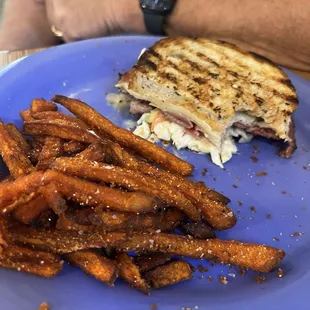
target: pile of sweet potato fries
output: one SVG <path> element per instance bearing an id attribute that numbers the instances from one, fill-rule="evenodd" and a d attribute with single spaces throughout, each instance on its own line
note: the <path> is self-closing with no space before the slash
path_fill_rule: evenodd
<path id="1" fill-rule="evenodd" d="M 269 272 L 279 264 L 285 255 L 283 251 L 272 247 L 217 239 L 213 230 L 231 229 L 237 222 L 234 213 L 227 205 L 230 199 L 208 188 L 202 183 L 196 183 L 186 178 L 193 172 L 193 166 L 169 153 L 164 149 L 134 135 L 129 131 L 116 126 L 88 105 L 78 100 L 56 95 L 51 102 L 40 99 L 34 99 L 29 110 L 20 112 L 23 120 L 23 134 L 12 124 L 0 124 L 0 153 L 11 174 L 0 183 L 0 266 L 46 277 L 56 276 L 62 270 L 63 260 L 77 266 L 100 281 L 112 285 L 118 276 L 132 286 L 148 294 L 151 288 L 159 288 L 192 278 L 193 270 L 189 263 L 173 256 L 206 259 L 227 264 L 231 264 L 261 272 Z M 59 112 L 56 103 L 68 109 L 74 116 Z M 178 227 L 185 235 L 173 233 Z"/>

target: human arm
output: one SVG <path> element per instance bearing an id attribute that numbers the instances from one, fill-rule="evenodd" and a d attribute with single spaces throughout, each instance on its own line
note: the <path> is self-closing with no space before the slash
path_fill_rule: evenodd
<path id="1" fill-rule="evenodd" d="M 167 18 L 166 29 L 167 35 L 200 36 L 223 40 L 234 43 L 243 48 L 257 53 L 269 58 L 279 64 L 297 69 L 310 71 L 310 29 L 308 25 L 310 21 L 310 2 L 305 0 L 177 0 L 172 14 Z M 58 29 L 63 32 L 65 41 L 70 41 L 120 33 L 146 33 L 142 14 L 138 0 L 94 0 L 90 1 L 84 0 L 46 0 L 50 23 L 55 24 Z"/>
<path id="2" fill-rule="evenodd" d="M 178 0 L 173 14 L 168 18 L 166 32 L 171 35 L 204 36 L 227 41 L 238 45 L 243 48 L 257 53 L 269 58 L 279 64 L 297 69 L 310 71 L 310 47 L 308 43 L 310 40 L 310 22 L 309 18 L 310 14 L 310 2 L 307 0 L 243 0 L 198 0 L 194 1 L 188 0 Z"/>
<path id="3" fill-rule="evenodd" d="M 3 15 L 3 20 L 0 27 L 0 50 L 6 50 L 13 51 L 11 50 L 29 49 L 57 44 L 57 39 L 52 33 L 47 19 L 44 1 L 34 0 L 6 0 Z"/>

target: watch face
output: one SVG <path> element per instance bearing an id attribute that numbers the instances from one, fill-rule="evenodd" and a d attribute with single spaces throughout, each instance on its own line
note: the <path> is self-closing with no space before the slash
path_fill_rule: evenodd
<path id="1" fill-rule="evenodd" d="M 163 13 L 167 13 L 171 11 L 175 2 L 175 0 L 140 0 L 140 4 L 143 10 L 154 12 Z"/>

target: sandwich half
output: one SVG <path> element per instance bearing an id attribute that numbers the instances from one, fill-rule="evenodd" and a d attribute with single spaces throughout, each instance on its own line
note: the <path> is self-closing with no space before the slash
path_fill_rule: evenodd
<path id="1" fill-rule="evenodd" d="M 120 91 L 122 95 L 131 105 L 130 111 L 135 114 L 142 114 L 134 133 L 148 139 L 159 139 L 172 142 L 178 149 L 188 148 L 196 152 L 210 154 L 213 162 L 221 167 L 237 152 L 236 141 L 243 142 L 249 142 L 254 134 L 271 139 L 280 140 L 284 142 L 280 155 L 287 158 L 291 156 L 296 147 L 292 114 L 298 106 L 298 99 L 294 88 L 286 74 L 270 61 L 253 53 L 247 53 L 228 43 L 201 38 L 196 39 L 186 38 L 166 38 L 157 42 L 143 53 L 132 70 L 122 75 L 116 86 Z"/>

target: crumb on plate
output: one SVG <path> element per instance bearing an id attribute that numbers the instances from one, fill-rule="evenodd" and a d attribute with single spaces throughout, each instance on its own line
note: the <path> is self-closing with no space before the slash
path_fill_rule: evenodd
<path id="1" fill-rule="evenodd" d="M 281 278 L 285 275 L 284 270 L 281 268 L 280 267 L 277 273 L 278 277 Z"/>
<path id="2" fill-rule="evenodd" d="M 261 171 L 263 172 L 257 172 L 256 175 L 257 177 L 266 176 L 269 174 L 265 171 Z"/>
<path id="3" fill-rule="evenodd" d="M 255 156 L 250 156 L 251 159 L 253 163 L 257 163 L 258 162 L 258 158 Z"/>
<path id="4" fill-rule="evenodd" d="M 252 213 L 256 213 L 256 208 L 253 206 L 251 206 L 250 209 Z"/>
<path id="5" fill-rule="evenodd" d="M 48 304 L 49 303 L 44 302 L 39 306 L 38 310 L 49 310 L 50 308 Z"/>
<path id="6" fill-rule="evenodd" d="M 266 278 L 264 276 L 257 274 L 256 277 L 256 282 L 259 284 L 261 284 L 265 282 Z"/>
<path id="7" fill-rule="evenodd" d="M 228 281 L 226 277 L 224 276 L 220 276 L 219 279 L 220 282 L 225 285 L 228 284 Z"/>

